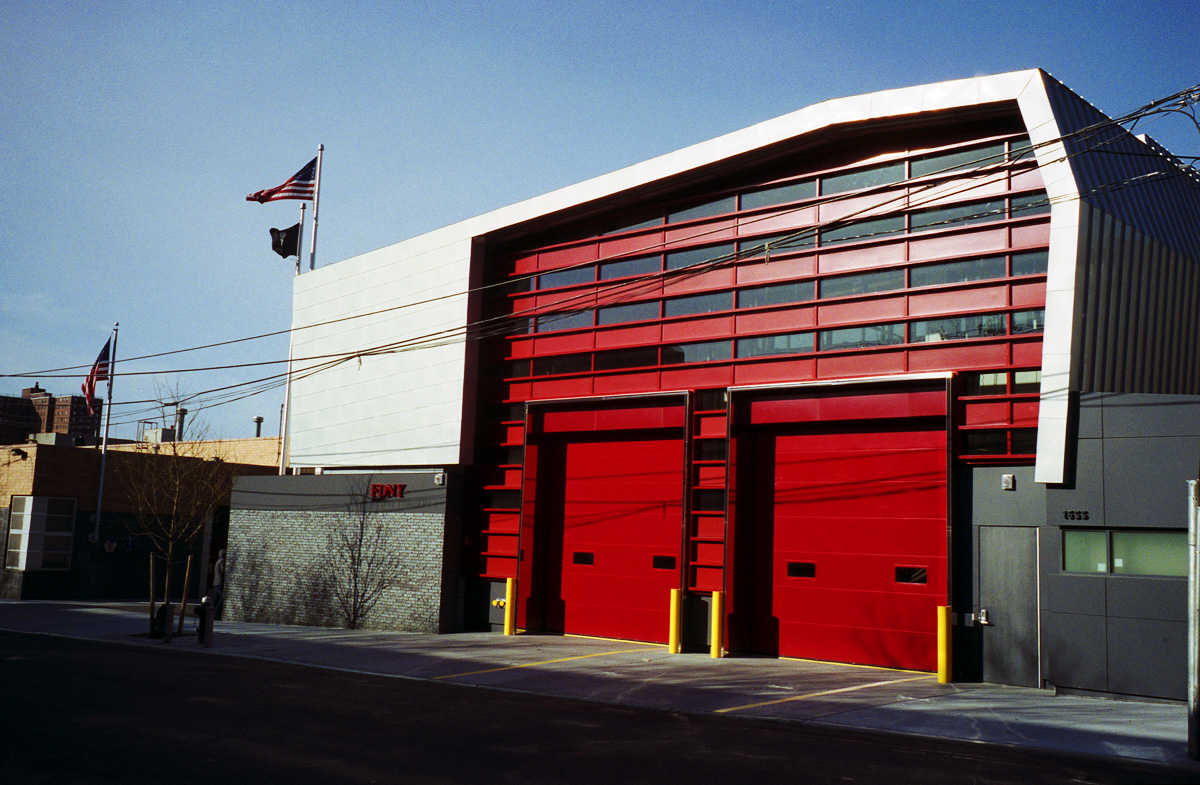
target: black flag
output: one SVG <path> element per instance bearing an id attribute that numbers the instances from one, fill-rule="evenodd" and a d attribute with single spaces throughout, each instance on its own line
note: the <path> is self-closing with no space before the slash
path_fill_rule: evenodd
<path id="1" fill-rule="evenodd" d="M 300 229 L 300 224 L 298 223 L 286 229 L 271 228 L 270 232 L 272 239 L 272 250 L 284 258 L 291 256 L 299 256 L 298 245 Z"/>

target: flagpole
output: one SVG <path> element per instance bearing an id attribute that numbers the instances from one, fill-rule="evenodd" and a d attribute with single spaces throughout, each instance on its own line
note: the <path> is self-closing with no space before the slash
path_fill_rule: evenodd
<path id="1" fill-rule="evenodd" d="M 300 220 L 298 226 L 298 232 L 296 242 L 296 275 L 301 274 L 302 250 L 302 245 L 305 221 L 306 202 L 301 202 L 300 208 L 301 212 Z"/>
<path id="2" fill-rule="evenodd" d="M 289 435 L 290 393 L 292 378 L 294 330 L 289 330 L 289 350 L 285 388 L 285 399 L 283 405 L 280 440 L 279 469 L 279 475 L 283 476 L 286 470 L 289 441 Z M 297 246 L 296 276 L 301 273 L 301 253 L 305 217 L 306 203 L 302 202 L 300 207 L 301 211 L 297 241 Z"/>
<path id="3" fill-rule="evenodd" d="M 94 529 L 89 539 L 90 543 L 97 543 L 99 538 L 107 452 L 111 420 L 113 383 L 117 353 L 117 342 L 119 330 L 119 322 L 114 324 L 109 355 L 108 384 L 108 391 L 105 406 L 105 421 L 102 439 L 101 463 L 96 510 L 93 517 L 94 523 Z"/>
<path id="4" fill-rule="evenodd" d="M 322 164 L 323 152 L 324 148 L 323 144 L 319 144 L 317 157 L 315 189 L 314 194 L 312 219 L 313 223 L 312 232 L 310 243 L 310 271 L 315 270 L 315 256 L 317 237 L 319 202 Z"/>

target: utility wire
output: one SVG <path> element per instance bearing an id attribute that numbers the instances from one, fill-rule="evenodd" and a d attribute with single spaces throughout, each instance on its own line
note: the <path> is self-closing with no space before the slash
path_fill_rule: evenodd
<path id="1" fill-rule="evenodd" d="M 682 280 L 761 255 L 771 249 L 781 252 L 808 247 L 819 233 L 854 223 L 873 213 L 885 212 L 890 202 L 907 198 L 909 211 L 930 202 L 912 202 L 914 195 L 906 191 L 888 202 L 872 205 L 832 221 L 823 222 L 768 241 L 739 240 L 739 250 L 673 270 L 664 270 L 612 284 L 596 283 L 593 290 L 554 304 L 559 319 L 596 307 L 627 301 L 658 289 L 661 284 Z M 293 378 L 302 378 L 357 358 L 414 350 L 464 340 L 472 332 L 475 339 L 513 332 L 514 316 L 547 316 L 545 308 L 534 307 L 429 334 L 353 352 L 298 358 L 295 363 L 322 361 L 301 371 L 293 370 Z M 959 191 L 931 194 L 930 199 L 940 200 L 981 187 L 979 180 L 990 166 L 993 174 L 1006 175 L 1009 162 L 1003 150 L 998 155 L 930 174 L 810 201 L 791 209 L 774 211 L 758 220 L 819 206 L 901 187 L 908 188 L 919 178 L 923 193 L 966 176 Z M 1029 147 L 1033 151 L 1048 144 L 1101 141 L 1057 159 L 1092 151 L 1129 132 L 1116 127 L 1160 113 L 1183 113 L 1200 126 L 1187 108 L 1194 107 L 1199 85 L 1160 100 L 1118 118 L 1101 121 L 1054 140 Z M 125 359 L 125 363 L 226 346 L 378 315 L 523 283 L 543 273 L 539 272 L 466 290 L 281 331 Z M 283 386 L 287 371 L 275 375 L 191 394 L 189 401 L 217 394 L 218 402 L 206 404 L 203 408 L 229 403 Z M 121 375 L 154 375 L 235 369 L 283 364 L 286 359 L 259 362 L 151 371 L 122 371 Z M 556 272 L 663 251 L 666 241 L 554 270 Z M 1148 173 L 1095 189 L 1081 196 L 1127 187 L 1157 176 L 1180 173 Z M 0 374 L 0 378 L 55 377 L 55 372 L 88 369 L 88 364 L 25 374 Z M 986 213 L 949 219 L 943 223 L 953 224 L 1000 213 L 999 209 Z M 585 307 L 563 311 L 562 305 L 574 299 L 590 303 Z M 697 232 L 687 240 L 698 240 L 725 228 Z M 125 401 L 117 405 L 150 404 L 158 401 Z M 843 241 L 870 238 L 869 234 L 839 238 Z M 773 183 L 779 185 L 802 178 L 790 178 Z M 1156 152 L 1137 154 L 1162 158 Z M 739 227 L 753 224 L 753 220 L 739 223 Z M 939 224 L 922 226 L 926 230 Z M 1117 135 L 1103 136 L 1107 131 Z"/>

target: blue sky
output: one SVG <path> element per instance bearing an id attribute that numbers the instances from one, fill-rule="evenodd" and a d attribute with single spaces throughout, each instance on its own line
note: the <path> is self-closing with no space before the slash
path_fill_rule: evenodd
<path id="1" fill-rule="evenodd" d="M 318 266 L 343 259 L 833 97 L 1040 66 L 1111 116 L 1200 83 L 1195 0 L 1113 3 L 1078 0 L 1011 2 L 714 2 L 302 2 L 7 2 L 0 4 L 0 270 L 0 375 L 90 365 L 115 322 L 121 322 L 119 356 L 136 357 L 282 331 L 289 327 L 293 263 L 271 253 L 268 228 L 292 225 L 299 216 L 299 202 L 247 203 L 246 193 L 280 184 L 325 146 Z M 279 366 L 184 373 L 188 369 L 286 359 L 287 337 L 279 336 L 121 365 L 118 370 L 161 373 L 117 378 L 112 436 L 131 439 L 157 388 L 199 393 L 278 372 Z M 264 435 L 277 434 L 281 389 L 204 410 L 212 436 L 252 436 L 254 415 L 265 417 Z M 1200 131 L 1177 116 L 1140 128 L 1181 156 L 1200 156 Z M 78 391 L 83 369 L 33 378 L 0 377 L 0 394 L 15 394 L 35 381 L 59 395 Z"/>

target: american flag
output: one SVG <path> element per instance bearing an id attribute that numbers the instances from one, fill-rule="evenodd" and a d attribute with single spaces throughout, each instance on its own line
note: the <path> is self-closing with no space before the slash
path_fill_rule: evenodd
<path id="1" fill-rule="evenodd" d="M 254 192 L 246 197 L 247 201 L 265 203 L 270 201 L 290 199 L 297 200 L 310 200 L 315 199 L 317 158 L 314 158 L 291 178 L 279 186 Z"/>
<path id="2" fill-rule="evenodd" d="M 95 395 L 95 389 L 97 384 L 108 380 L 110 373 L 110 351 L 111 337 L 100 352 L 88 375 L 81 386 L 87 404 L 89 415 L 96 415 L 100 409 Z"/>

